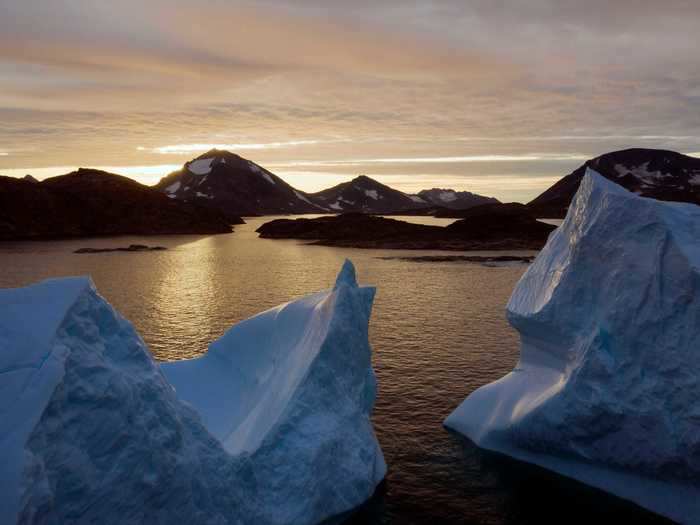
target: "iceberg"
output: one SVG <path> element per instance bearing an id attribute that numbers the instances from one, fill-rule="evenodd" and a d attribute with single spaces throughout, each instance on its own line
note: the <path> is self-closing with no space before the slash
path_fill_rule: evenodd
<path id="1" fill-rule="evenodd" d="M 504 377 L 475 391 L 444 421 L 446 426 L 470 438 L 478 446 L 538 465 L 622 497 L 652 511 L 682 523 L 700 523 L 700 345 L 700 207 L 693 204 L 663 202 L 637 196 L 589 169 L 562 225 L 550 235 L 547 244 L 518 283 L 507 306 L 507 319 L 521 336 L 520 359 L 515 369 Z"/>
<path id="2" fill-rule="evenodd" d="M 370 497 L 387 470 L 369 418 L 377 391 L 367 334 L 374 289 L 357 285 L 353 265 L 347 260 L 333 289 L 282 305 L 234 326 L 199 359 L 158 365 L 138 334 L 97 292 L 89 277 L 55 279 L 23 288 L 0 290 L 0 523 L 52 523 L 83 522 L 116 523 L 315 524 L 352 510 Z"/>

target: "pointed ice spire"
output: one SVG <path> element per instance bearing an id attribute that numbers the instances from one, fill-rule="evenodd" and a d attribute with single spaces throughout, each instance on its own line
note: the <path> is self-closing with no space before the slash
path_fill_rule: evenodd
<path id="1" fill-rule="evenodd" d="M 346 285 L 353 288 L 357 287 L 356 274 L 355 268 L 352 262 L 348 259 L 346 259 L 337 278 L 334 288 L 334 290 L 338 289 L 342 285 Z"/>

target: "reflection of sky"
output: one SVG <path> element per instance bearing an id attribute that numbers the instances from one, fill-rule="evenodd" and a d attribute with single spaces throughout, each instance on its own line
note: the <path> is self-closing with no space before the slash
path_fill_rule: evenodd
<path id="1" fill-rule="evenodd" d="M 585 159 L 624 146 L 661 147 L 687 152 L 699 152 L 700 69 L 696 58 L 700 4 L 678 0 L 664 2 L 544 0 L 504 3 L 484 0 L 407 3 L 397 0 L 358 1 L 276 0 L 235 3 L 211 0 L 93 2 L 86 0 L 0 1 L 0 174 L 23 175 L 29 171 L 39 178 L 65 172 L 64 167 L 103 166 L 148 183 L 200 153 L 208 145 L 222 145 L 270 168 L 302 189 L 315 190 L 361 172 L 410 192 L 425 184 L 492 193 L 503 200 L 528 199 Z"/>

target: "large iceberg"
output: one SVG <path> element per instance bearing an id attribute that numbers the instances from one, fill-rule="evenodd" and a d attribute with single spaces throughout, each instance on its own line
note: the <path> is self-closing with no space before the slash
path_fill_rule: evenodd
<path id="1" fill-rule="evenodd" d="M 314 524 L 350 510 L 369 498 L 387 470 L 370 421 L 376 386 L 366 333 L 375 289 L 357 286 L 352 265 L 347 261 L 334 288 L 281 306 L 235 326 L 200 359 L 158 366 L 131 324 L 120 316 L 96 291 L 89 278 L 54 279 L 24 288 L 0 290 L 0 523 L 117 523 Z"/>
<path id="2" fill-rule="evenodd" d="M 679 522 L 700 523 L 700 307 L 700 207 L 692 204 L 668 203 L 640 197 L 611 182 L 589 169 L 563 224 L 549 238 L 548 243 L 518 283 L 507 306 L 508 321 L 521 333 L 521 357 L 515 369 L 503 378 L 472 393 L 445 421 L 445 425 L 467 436 L 478 445 L 550 469 L 612 493 Z"/>

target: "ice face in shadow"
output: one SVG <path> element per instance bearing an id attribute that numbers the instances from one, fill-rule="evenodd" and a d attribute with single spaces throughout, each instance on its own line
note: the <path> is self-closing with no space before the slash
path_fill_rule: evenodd
<path id="1" fill-rule="evenodd" d="M 88 278 L 55 279 L 21 289 L 0 290 L 0 478 L 0 523 L 45 523 L 86 522 L 111 523 L 231 523 L 250 524 L 317 523 L 359 505 L 370 496 L 385 474 L 385 465 L 369 419 L 376 391 L 366 331 L 375 290 L 356 286 L 352 265 L 347 262 L 334 289 L 281 306 L 234 327 L 203 359 L 163 366 L 182 391 L 182 381 L 196 381 L 200 390 L 225 396 L 209 405 L 201 397 L 184 404 L 131 325 L 100 297 Z M 229 382 L 241 382 L 235 387 L 215 383 L 225 378 L 220 370 L 229 370 Z"/>
<path id="2" fill-rule="evenodd" d="M 267 523 L 303 523 L 308 515 L 329 517 L 359 505 L 368 498 L 385 475 L 386 467 L 369 419 L 377 390 L 371 363 L 371 351 L 368 341 L 368 325 L 375 289 L 357 286 L 354 267 L 346 260 L 333 290 L 316 294 L 273 308 L 235 326 L 211 346 L 207 354 L 197 359 L 163 364 L 162 369 L 182 400 L 192 405 L 201 416 L 205 425 L 229 453 L 247 455 L 255 469 L 254 481 L 264 492 L 260 507 Z"/>
<path id="3" fill-rule="evenodd" d="M 640 198 L 589 170 L 561 227 L 551 234 L 547 244 L 517 285 L 507 307 L 508 320 L 521 334 L 521 351 L 519 365 L 507 376 L 472 393 L 445 421 L 445 425 L 469 437 L 480 446 L 549 468 L 620 496 L 680 522 L 700 522 L 700 413 L 697 403 L 700 391 L 700 206 Z"/>

